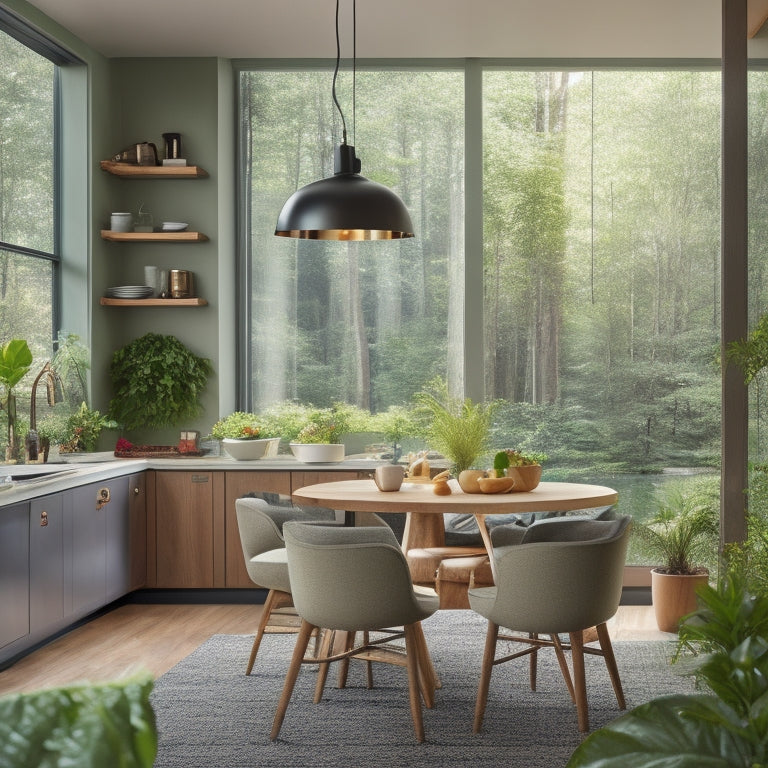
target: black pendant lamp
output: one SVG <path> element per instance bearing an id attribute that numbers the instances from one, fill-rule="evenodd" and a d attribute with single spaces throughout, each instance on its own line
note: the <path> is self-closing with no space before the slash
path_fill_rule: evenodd
<path id="1" fill-rule="evenodd" d="M 297 190 L 285 203 L 278 218 L 275 235 L 303 239 L 344 241 L 361 240 L 388 240 L 414 237 L 414 232 L 410 216 L 404 204 L 396 194 L 387 187 L 360 175 L 361 164 L 355 153 L 354 146 L 347 144 L 346 124 L 335 91 L 340 59 L 339 24 L 339 0 L 336 0 L 336 32 L 337 54 L 333 78 L 332 97 L 342 120 L 343 142 L 334 151 L 334 176 L 311 183 Z M 356 35 L 355 4 L 353 0 L 353 38 Z M 356 62 L 356 50 L 352 61 Z"/>

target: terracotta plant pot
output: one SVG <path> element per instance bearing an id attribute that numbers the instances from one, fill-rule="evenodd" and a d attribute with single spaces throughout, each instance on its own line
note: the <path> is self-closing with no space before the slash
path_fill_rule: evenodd
<path id="1" fill-rule="evenodd" d="M 515 482 L 513 492 L 526 492 L 535 489 L 540 483 L 542 472 L 542 467 L 538 464 L 515 467 L 509 467 L 506 471 L 508 477 L 514 478 Z"/>
<path id="2" fill-rule="evenodd" d="M 652 568 L 652 598 L 657 624 L 660 630 L 667 632 L 677 632 L 679 627 L 680 619 L 697 608 L 697 602 L 696 589 L 700 586 L 708 583 L 709 573 L 705 570 L 701 573 L 689 575 L 667 574 Z"/>

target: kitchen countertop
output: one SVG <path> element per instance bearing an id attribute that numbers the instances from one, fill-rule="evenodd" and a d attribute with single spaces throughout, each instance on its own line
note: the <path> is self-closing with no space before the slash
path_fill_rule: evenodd
<path id="1" fill-rule="evenodd" d="M 136 473 L 149 469 L 162 470 L 239 471 L 345 471 L 372 470 L 386 462 L 377 459 L 352 457 L 336 464 L 308 464 L 300 462 L 290 455 L 252 461 L 237 461 L 226 456 L 214 457 L 198 457 L 122 459 L 99 460 L 89 463 L 83 454 L 78 454 L 77 459 L 67 463 L 65 458 L 59 463 L 15 465 L 0 464 L 0 507 L 25 501 L 90 483 Z M 14 476 L 14 482 L 7 485 L 1 481 L 7 476 Z"/>

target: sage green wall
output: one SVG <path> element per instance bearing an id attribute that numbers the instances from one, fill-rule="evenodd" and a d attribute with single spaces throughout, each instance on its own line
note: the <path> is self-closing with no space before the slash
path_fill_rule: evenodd
<path id="1" fill-rule="evenodd" d="M 188 222 L 191 230 L 204 232 L 210 239 L 202 243 L 108 243 L 100 255 L 99 281 L 95 280 L 93 336 L 99 338 L 99 349 L 109 351 L 94 361 L 94 400 L 107 406 L 110 390 L 107 365 L 113 351 L 148 332 L 175 335 L 197 355 L 211 359 L 215 372 L 202 399 L 205 412 L 197 421 L 162 431 L 136 432 L 128 436 L 134 441 L 170 444 L 178 441 L 179 429 L 198 429 L 205 435 L 218 417 L 220 408 L 231 410 L 234 403 L 234 370 L 232 360 L 234 338 L 220 338 L 219 311 L 229 315 L 235 307 L 219 294 L 219 268 L 226 277 L 234 271 L 234 150 L 231 66 L 215 58 L 173 59 L 141 59 L 112 59 L 113 144 L 106 157 L 138 141 L 153 141 L 162 155 L 164 131 L 182 134 L 182 150 L 189 163 L 205 168 L 208 178 L 175 180 L 125 180 L 110 176 L 105 195 L 93 199 L 94 230 L 107 226 L 111 210 L 135 212 L 142 203 L 157 223 L 168 220 Z M 109 285 L 142 284 L 144 265 L 155 265 L 163 269 L 179 268 L 194 271 L 196 294 L 209 302 L 207 307 L 116 308 L 98 306 L 98 298 Z M 231 330 L 232 320 L 226 319 L 225 326 Z M 228 110 L 222 115 L 221 102 Z"/>

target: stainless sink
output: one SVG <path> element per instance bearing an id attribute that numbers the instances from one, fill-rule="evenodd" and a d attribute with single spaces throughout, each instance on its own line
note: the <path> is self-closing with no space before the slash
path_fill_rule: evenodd
<path id="1" fill-rule="evenodd" d="M 34 485 L 56 479 L 63 475 L 76 472 L 77 468 L 65 465 L 44 465 L 12 465 L 0 466 L 0 489 L 5 489 L 13 487 Z"/>

